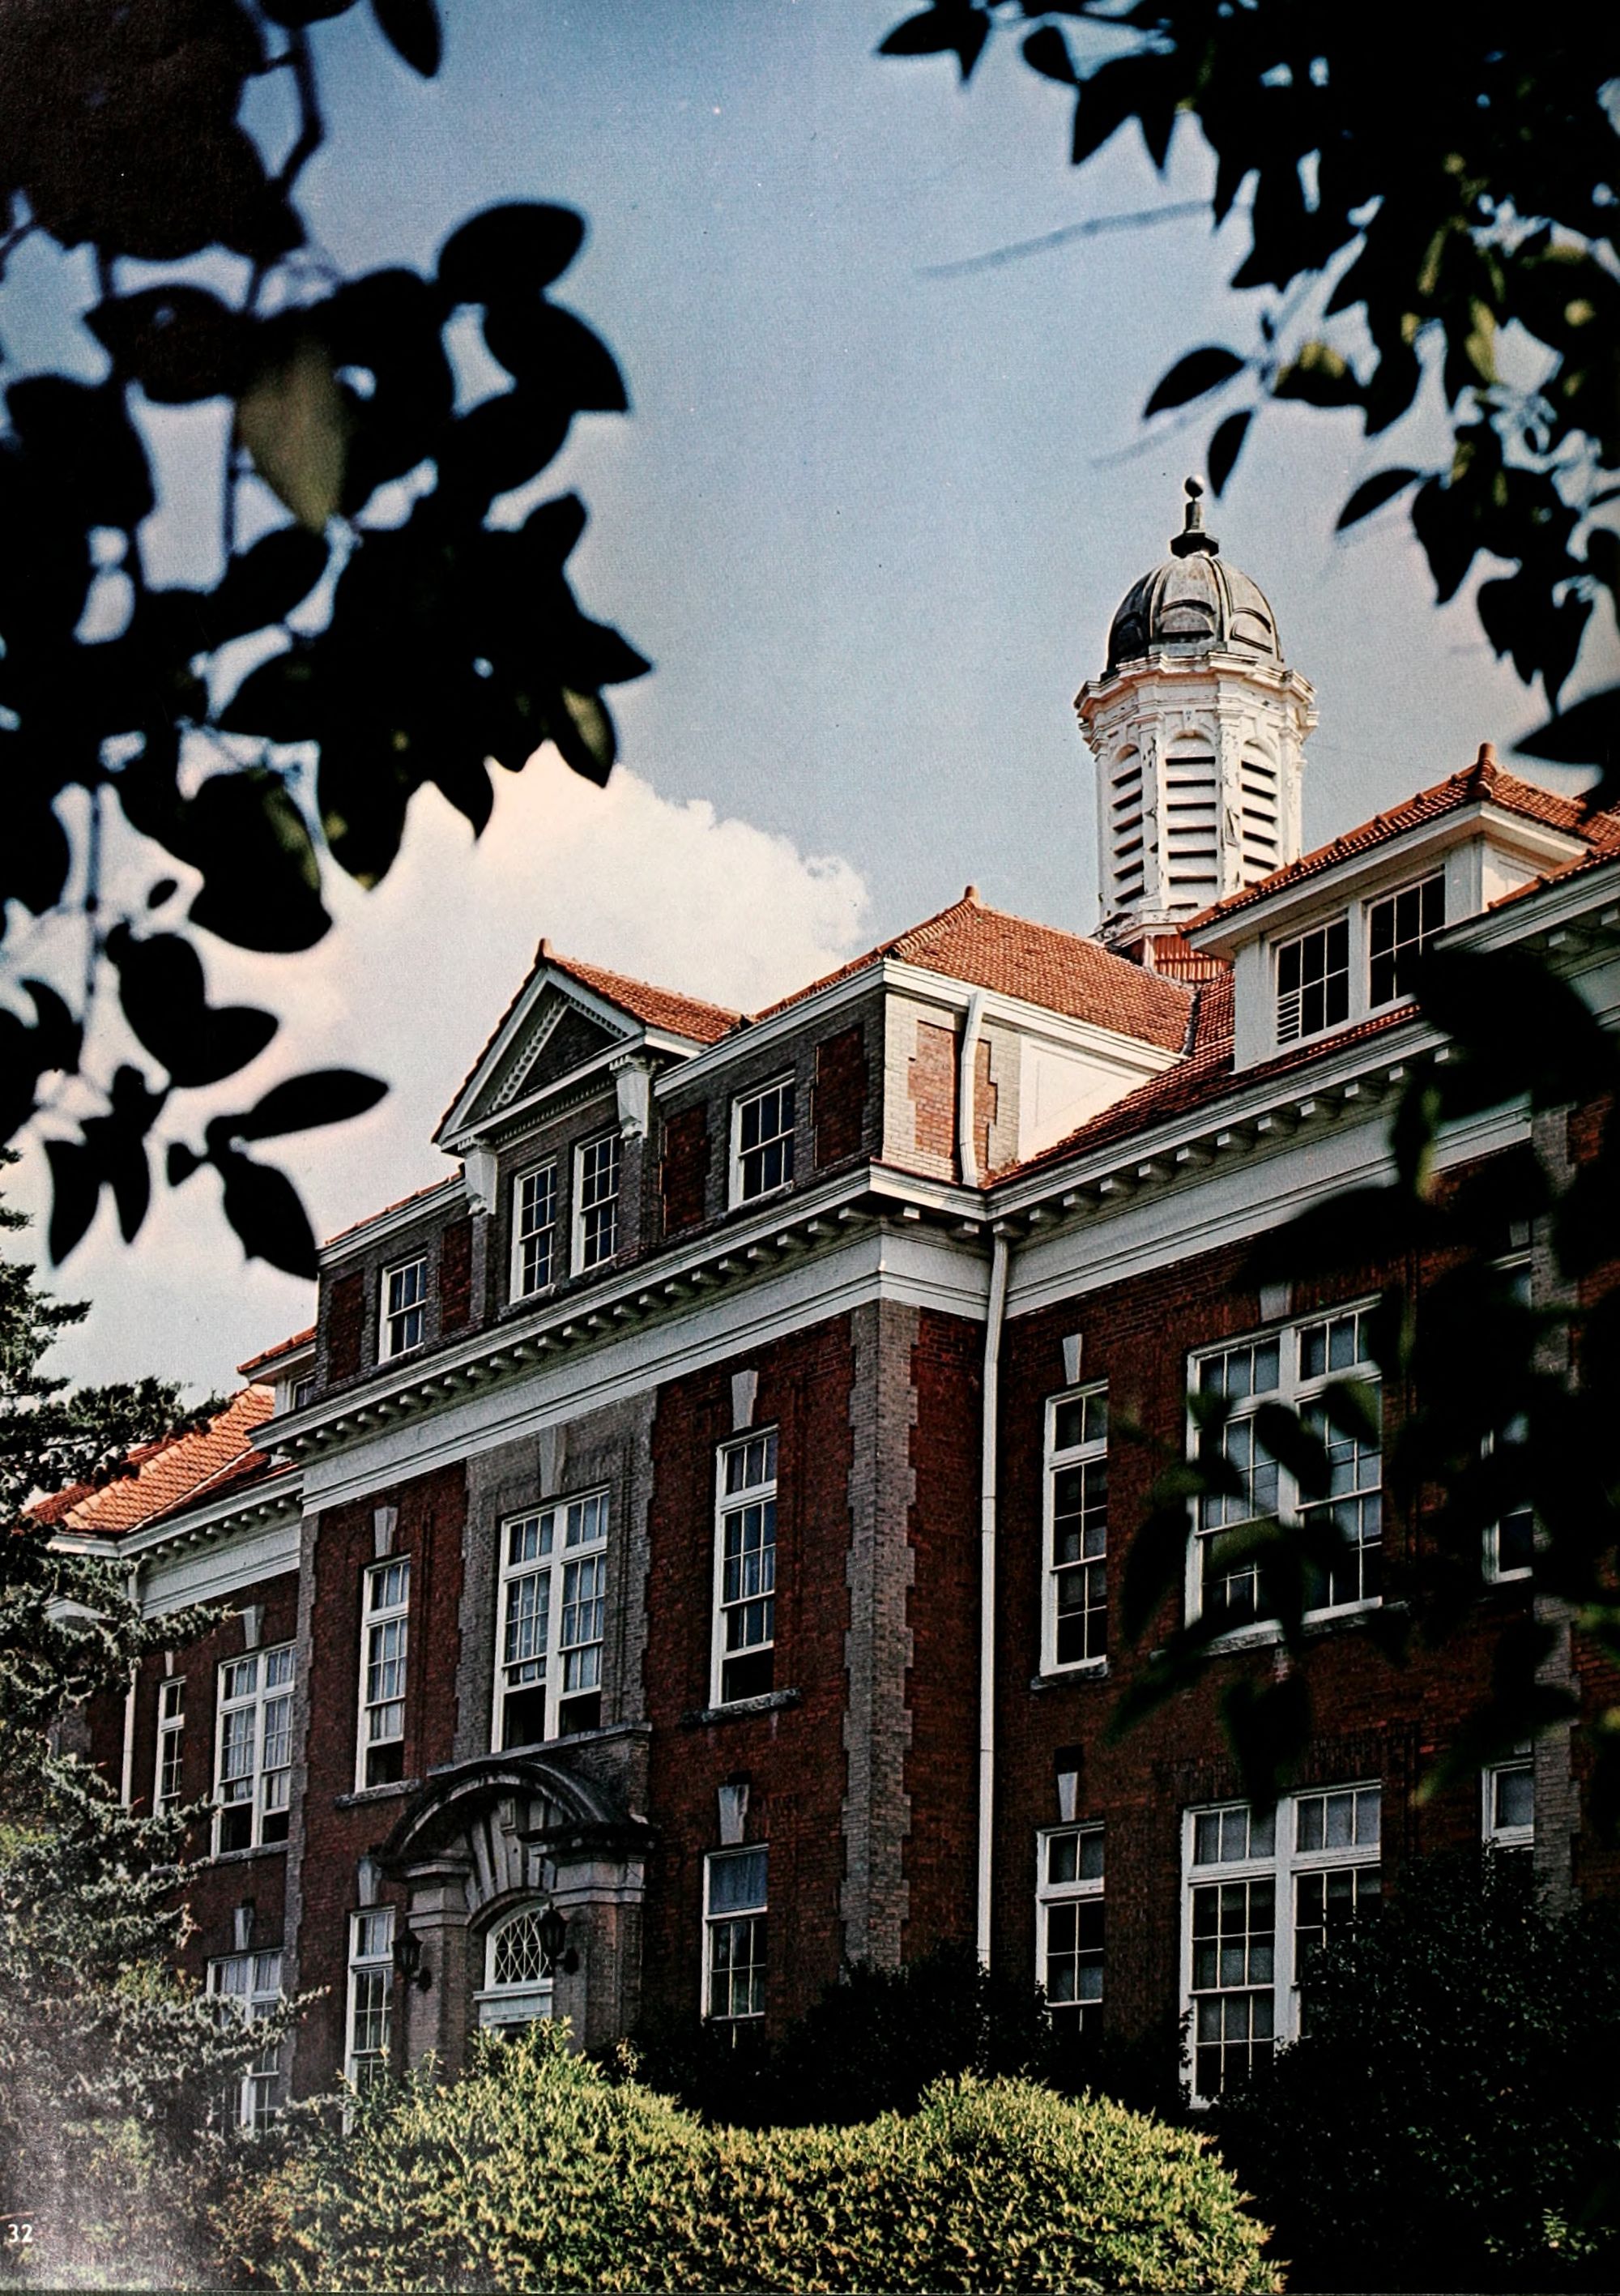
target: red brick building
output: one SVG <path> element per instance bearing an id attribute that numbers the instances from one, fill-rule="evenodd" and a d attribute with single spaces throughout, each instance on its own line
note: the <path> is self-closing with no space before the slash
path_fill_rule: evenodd
<path id="1" fill-rule="evenodd" d="M 1128 593 L 1078 713 L 1097 758 L 1104 923 L 1088 939 L 962 899 L 772 1009 L 745 1017 L 540 949 L 442 1120 L 448 1177 L 326 1246 L 314 1328 L 242 1367 L 250 1383 L 217 1430 L 153 1456 L 133 1482 L 62 1511 L 63 1534 L 119 1554 L 154 1611 L 210 1598 L 222 1620 L 93 1718 L 99 1750 L 131 1801 L 211 1800 L 193 1901 L 196 1965 L 245 2004 L 324 1987 L 288 2052 L 244 2084 L 244 2113 L 431 2049 L 454 2068 L 475 2025 L 565 2013 L 587 2044 L 683 2013 L 777 2031 L 854 1961 L 892 1966 L 954 1939 L 1032 1983 L 1074 2024 L 1174 2049 L 1190 2011 L 1199 2094 L 1295 2029 L 1298 1957 L 1323 1926 L 1354 1918 L 1413 1852 L 1481 1838 L 1527 1847 L 1555 1896 L 1610 1884 L 1578 1826 L 1578 1742 L 1567 1732 L 1420 1810 L 1407 1790 L 1486 1676 L 1494 1628 L 1534 1603 L 1530 1524 L 1504 1521 L 1483 1556 L 1476 1633 L 1395 1673 L 1370 1645 L 1383 1559 L 1419 1534 L 1384 1505 L 1376 1448 L 1338 1447 L 1343 1557 L 1318 1590 L 1315 1738 L 1301 1784 L 1270 1818 L 1241 1803 L 1215 1714 L 1223 1684 L 1278 1660 L 1252 1573 L 1205 1571 L 1212 1519 L 1189 1521 L 1185 1611 L 1231 1620 L 1210 1680 L 1118 1743 L 1105 1725 L 1141 1653 L 1119 1646 L 1117 1565 L 1157 1465 L 1152 1444 L 1185 1445 L 1190 1385 L 1237 1398 L 1225 1441 L 1246 1482 L 1225 1522 L 1295 1503 L 1254 1436 L 1251 1409 L 1368 1364 L 1364 1312 L 1388 1271 L 1370 1266 L 1353 1291 L 1240 1287 L 1253 1235 L 1384 1169 L 1391 1086 L 1436 1042 L 1402 988 L 1410 955 L 1430 940 L 1550 947 L 1600 1011 L 1615 1006 L 1620 829 L 1480 758 L 1404 805 L 1301 859 L 1298 796 L 1312 692 L 1283 660 L 1269 603 L 1201 530 L 1195 499 L 1169 558 Z M 1532 1119 L 1508 1110 L 1447 1137 L 1458 1169 L 1518 1145 Z M 1538 1235 L 1503 1238 L 1533 1300 L 1553 1280 Z M 1583 1663 L 1589 1699 L 1616 1695 Z"/>

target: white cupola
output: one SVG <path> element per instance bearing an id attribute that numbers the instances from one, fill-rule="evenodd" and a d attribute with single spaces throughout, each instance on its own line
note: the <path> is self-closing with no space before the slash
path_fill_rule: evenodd
<path id="1" fill-rule="evenodd" d="M 1084 685 L 1075 701 L 1082 729 L 1097 761 L 1101 921 L 1096 937 L 1116 947 L 1181 922 L 1299 857 L 1304 741 L 1316 722 L 1313 690 L 1283 661 L 1271 605 L 1253 579 L 1219 557 L 1219 542 L 1203 529 L 1201 482 L 1189 478 L 1183 531 L 1170 541 L 1170 556 L 1132 586 L 1112 619 L 1104 675 Z"/>

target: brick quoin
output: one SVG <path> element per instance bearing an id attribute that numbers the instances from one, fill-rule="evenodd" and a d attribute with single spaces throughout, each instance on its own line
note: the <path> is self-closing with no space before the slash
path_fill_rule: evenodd
<path id="1" fill-rule="evenodd" d="M 955 1154 L 955 1037 L 951 1028 L 919 1021 L 916 1027 L 916 1046 L 909 1061 L 908 1088 L 914 1108 L 915 1144 L 920 1152 L 949 1159 Z"/>
<path id="2" fill-rule="evenodd" d="M 974 1124 L 975 1154 L 981 1172 L 991 1164 L 990 1141 L 999 1111 L 1000 1091 L 991 1074 L 991 1043 L 982 1036 L 976 1046 L 974 1065 Z"/>

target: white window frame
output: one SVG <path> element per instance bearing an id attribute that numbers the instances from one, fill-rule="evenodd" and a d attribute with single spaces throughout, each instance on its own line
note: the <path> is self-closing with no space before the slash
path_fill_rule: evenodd
<path id="1" fill-rule="evenodd" d="M 700 2013 L 706 2021 L 732 2028 L 764 2018 L 768 1979 L 769 1895 L 768 1844 L 752 1843 L 708 1853 L 704 1865 L 704 1914 Z M 720 1907 L 716 1906 L 716 1876 L 722 1868 L 734 1868 L 757 1858 L 764 1887 L 747 1893 L 749 1902 Z M 723 1972 L 717 1961 L 723 1938 L 732 1953 L 743 1931 L 748 1957 L 743 1964 L 749 2007 L 737 2010 L 733 1960 Z M 722 1986 L 729 1996 L 726 2006 L 717 2006 Z"/>
<path id="2" fill-rule="evenodd" d="M 386 2075 L 390 2066 L 393 2020 L 395 1907 L 377 1905 L 350 1914 L 345 2026 L 344 2079 L 356 2093 L 363 2095 L 374 2080 Z M 359 2020 L 363 2013 L 366 2018 L 363 2046 Z"/>
<path id="3" fill-rule="evenodd" d="M 420 1253 L 385 1267 L 380 1277 L 379 1334 L 379 1357 L 386 1361 L 413 1351 L 426 1342 L 427 1254 Z M 400 1289 L 397 1297 L 394 1288 L 397 1281 Z"/>
<path id="4" fill-rule="evenodd" d="M 1108 1664 L 1109 1603 L 1107 1527 L 1108 1383 L 1094 1382 L 1049 1398 L 1046 1406 L 1043 1480 L 1042 1671 L 1046 1672 L 1099 1672 Z M 1057 1552 L 1059 1486 L 1061 1478 L 1077 1470 L 1088 1495 L 1080 1513 L 1082 1553 L 1073 1560 L 1060 1561 Z M 1102 1513 L 1101 1546 L 1095 1554 L 1084 1552 L 1092 1483 L 1100 1469 Z M 1060 1627 L 1067 1619 L 1078 1615 L 1084 1620 L 1083 1636 L 1087 1646 L 1079 1657 L 1065 1659 L 1060 1655 Z M 1081 1576 L 1088 1599 L 1078 1613 L 1060 1609 L 1061 1581 L 1076 1573 Z M 1057 1438 L 1063 1413 L 1079 1406 L 1082 1431 L 1080 1441 L 1060 1446 Z M 1101 1606 L 1088 1600 L 1100 1573 Z M 1089 1432 L 1095 1406 L 1101 1418 L 1100 1432 Z M 1100 1617 L 1100 1628 L 1094 1630 L 1092 1621 Z"/>
<path id="5" fill-rule="evenodd" d="M 716 1707 L 765 1694 L 777 1687 L 774 1668 L 779 1430 L 773 1427 L 754 1430 L 720 1445 L 716 1453 L 713 1600 L 711 1704 Z M 756 1507 L 761 1509 L 760 1569 L 753 1573 L 746 1568 L 749 1550 L 744 1545 L 735 1559 L 742 1565 L 733 1580 L 727 1576 L 728 1520 L 745 1516 Z M 736 1661 L 771 1652 L 770 1682 L 763 1690 L 726 1693 L 726 1671 Z M 764 1604 L 764 1632 L 732 1645 L 729 1640 L 733 1617 L 742 1620 L 741 1632 L 748 1632 L 748 1612 L 756 1604 Z M 760 1447 L 762 1472 L 728 1490 L 729 1462 L 740 1458 L 746 1478 L 754 1447 Z"/>
<path id="6" fill-rule="evenodd" d="M 514 1176 L 511 1184 L 511 1236 L 508 1296 L 513 1300 L 535 1297 L 552 1288 L 560 1278 L 558 1218 L 560 1180 L 557 1157 L 553 1156 L 537 1162 Z M 529 1281 L 526 1269 L 527 1247 L 544 1237 L 544 1273 Z M 536 1206 L 526 1204 L 525 1192 L 545 1182 L 544 1208 L 547 1215 L 543 1221 L 529 1217 Z"/>
<path id="7" fill-rule="evenodd" d="M 296 1679 L 295 1644 L 288 1644 L 249 1651 L 220 1662 L 217 1680 L 214 1854 L 286 1842 L 290 1827 L 292 1702 Z M 242 1830 L 225 1822 L 243 1811 L 247 1816 L 246 1840 L 228 1839 Z M 227 1750 L 239 1755 L 245 1746 L 247 1759 L 226 1775 Z"/>
<path id="8" fill-rule="evenodd" d="M 1277 1384 L 1243 1394 L 1232 1410 L 1220 1437 L 1223 1448 L 1264 1401 L 1277 1401 L 1303 1416 L 1326 1387 L 1336 1381 L 1359 1379 L 1375 1390 L 1382 1410 L 1382 1376 L 1366 1351 L 1366 1324 L 1376 1301 L 1365 1298 L 1323 1308 L 1278 1326 L 1241 1333 L 1192 1352 L 1188 1361 L 1188 1385 L 1200 1389 L 1205 1367 L 1226 1357 L 1276 1348 L 1278 1362 Z M 1323 1501 L 1303 1501 L 1291 1476 L 1254 1442 L 1253 1471 L 1256 1479 L 1275 1478 L 1276 1517 L 1285 1522 L 1364 1503 L 1376 1513 L 1379 1536 L 1359 1543 L 1363 1553 L 1375 1549 L 1381 1567 L 1382 1528 L 1381 1444 L 1374 1454 L 1324 1425 L 1319 1430 L 1335 1464 L 1358 1479 L 1369 1462 L 1379 1470 L 1377 1482 L 1359 1481 Z M 1239 1501 L 1218 1497 L 1193 1501 L 1185 1590 L 1185 1611 L 1189 1623 L 1202 1617 L 1205 1606 L 1205 1554 L 1213 1538 L 1274 1512 L 1262 1505 L 1248 1515 L 1231 1512 Z M 1306 1618 L 1316 1620 L 1356 1614 L 1380 1606 L 1381 1592 L 1323 1603 L 1306 1611 Z M 1361 1347 L 1353 1362 L 1331 1362 L 1332 1327 L 1355 1317 Z M 1301 1364 L 1305 1335 L 1327 1330 L 1330 1360 L 1321 1373 L 1305 1374 Z M 1230 1638 L 1264 1637 L 1275 1633 L 1274 1621 L 1259 1607 L 1256 1586 L 1256 1608 L 1250 1617 L 1233 1620 Z M 1200 1439 L 1197 1421 L 1188 1414 L 1188 1457 L 1197 1460 Z M 1210 1510 L 1218 1510 L 1220 1520 L 1210 1521 Z"/>
<path id="9" fill-rule="evenodd" d="M 1224 2022 L 1226 2001 L 1243 1998 L 1254 2004 L 1256 2035 L 1264 2054 L 1298 2037 L 1301 2021 L 1301 1956 L 1297 1950 L 1301 1882 L 1345 1872 L 1354 1875 L 1352 1920 L 1363 1918 L 1362 1874 L 1373 1875 L 1373 1897 L 1381 1880 L 1381 1782 L 1364 1778 L 1305 1789 L 1279 1800 L 1268 1833 L 1249 1804 L 1228 1800 L 1185 1809 L 1182 1821 L 1182 2005 L 1188 2021 L 1190 2103 L 1210 2103 L 1220 2086 L 1200 2087 L 1200 2046 L 1215 2046 L 1206 2035 L 1205 2003 L 1223 2003 L 1219 2021 Z M 1270 1884 L 1274 1896 L 1271 1944 L 1239 1971 L 1227 1963 L 1229 1932 L 1222 1921 L 1215 1942 L 1215 1985 L 1196 1986 L 1201 1939 L 1194 1939 L 1195 1913 L 1204 1912 L 1197 1893 L 1227 1885 Z M 1352 1806 L 1351 1840 L 1330 1843 L 1329 1833 L 1340 1830 L 1346 1799 Z M 1217 1856 L 1203 1856 L 1210 1842 L 1199 1822 L 1220 1836 Z M 1244 1930 L 1246 1938 L 1263 1938 L 1266 1932 Z"/>
<path id="10" fill-rule="evenodd" d="M 560 1499 L 503 1520 L 501 1524 L 491 1730 L 491 1751 L 503 1751 L 505 1700 L 525 1690 L 544 1692 L 544 1726 L 541 1741 L 511 1741 L 515 1743 L 541 1742 L 562 1735 L 563 1708 L 572 1701 L 601 1694 L 605 1640 L 610 1505 L 608 1490 L 601 1488 Z M 509 1631 L 526 1623 L 521 1613 L 514 1622 L 513 1603 L 526 1601 L 532 1587 L 536 1611 L 544 1611 L 544 1627 L 521 1658 L 507 1659 Z"/>
<path id="11" fill-rule="evenodd" d="M 623 1141 L 618 1130 L 600 1133 L 576 1144 L 573 1161 L 572 1266 L 577 1275 L 610 1265 L 620 1246 L 623 1170 Z M 612 1184 L 610 1191 L 586 1202 L 587 1178 L 587 1158 L 606 1151 L 611 1164 Z M 610 1213 L 606 1249 L 602 1247 L 600 1230 L 592 1225 L 591 1214 L 604 1211 Z"/>
<path id="12" fill-rule="evenodd" d="M 759 1201 L 793 1185 L 797 1111 L 795 1077 L 789 1071 L 736 1098 L 732 1104 L 730 1201 L 733 1206 Z M 778 1100 L 786 1122 L 776 1131 L 747 1147 L 743 1138 L 749 1111 L 760 1109 L 768 1101 Z M 751 1188 L 747 1185 L 749 1157 L 767 1158 L 780 1148 L 781 1169 L 778 1177 Z"/>
<path id="13" fill-rule="evenodd" d="M 408 1679 L 411 1557 L 395 1554 L 365 1568 L 362 1585 L 356 1791 L 364 1791 L 370 1784 L 397 1783 L 392 1779 L 372 1779 L 370 1756 L 374 1750 L 399 1745 L 402 1776 L 405 1696 Z M 397 1675 L 384 1678 L 395 1685 L 373 1697 L 372 1666 L 397 1668 Z M 388 1650 L 389 1628 L 399 1628 L 397 1649 Z M 379 1603 L 372 1590 L 380 1587 L 389 1598 Z M 373 1717 L 387 1718 L 373 1726 Z"/>
<path id="14" fill-rule="evenodd" d="M 1348 912 L 1341 911 L 1272 942 L 1270 951 L 1273 1036 L 1279 1048 L 1311 1041 L 1347 1025 L 1354 1016 L 1354 964 Z M 1342 977 L 1338 968 L 1328 973 L 1324 949 L 1324 1016 L 1318 1027 L 1308 1029 L 1304 1025 L 1304 983 L 1297 991 L 1284 992 L 1281 986 L 1282 960 L 1285 953 L 1319 937 L 1324 939 L 1338 929 L 1345 935 L 1345 961 L 1343 970 L 1345 1012 L 1330 1018 L 1326 1013 L 1325 981 Z M 1284 993 L 1297 996 L 1301 1002 L 1295 1026 L 1285 1028 Z"/>
<path id="15" fill-rule="evenodd" d="M 484 1983 L 474 1997 L 479 2025 L 496 2029 L 527 2024 L 553 2014 L 554 1972 L 546 1960 L 539 1941 L 538 1923 L 545 1909 L 544 1900 L 516 1906 L 495 1921 L 487 1931 L 483 1947 Z M 534 1973 L 498 1976 L 503 1941 L 521 1926 L 529 1932 L 528 1942 L 533 1946 Z"/>
<path id="16" fill-rule="evenodd" d="M 207 1988 L 209 1996 L 232 1999 L 241 2020 L 251 2026 L 273 2013 L 282 2002 L 282 1953 L 280 1948 L 266 1951 L 249 1951 L 209 1961 Z M 244 2065 L 225 2093 L 225 2107 L 231 2126 L 260 2130 L 268 2126 L 281 2106 L 277 2091 L 282 2076 L 281 2043 L 274 2041 Z"/>
<path id="17" fill-rule="evenodd" d="M 1055 2027 L 1070 2026 L 1076 2038 L 1094 2039 L 1100 2030 L 1106 1985 L 1105 1827 L 1094 1820 L 1043 1829 L 1037 1833 L 1035 1884 L 1037 1978 L 1044 1991 L 1048 2014 Z M 1064 1956 L 1074 1955 L 1077 1986 L 1073 1994 L 1054 1993 L 1051 1982 L 1053 1915 L 1061 1917 L 1074 1908 L 1077 1933 L 1073 1946 L 1063 1948 Z M 1096 1908 L 1100 1933 L 1092 1944 L 1082 1944 L 1078 1933 L 1082 1909 Z M 1081 1990 L 1084 1970 L 1095 1967 L 1098 1986 L 1095 1994 Z M 1074 1874 L 1054 1879 L 1053 1868 L 1072 1863 Z"/>
<path id="18" fill-rule="evenodd" d="M 1376 912 L 1386 906 L 1392 908 L 1404 895 L 1418 894 L 1420 907 L 1420 930 L 1416 938 L 1393 943 L 1390 953 L 1398 972 L 1403 951 L 1419 954 L 1445 929 L 1446 886 L 1445 870 L 1442 867 L 1366 898 L 1362 905 L 1362 932 L 1365 973 L 1366 1009 L 1370 1013 L 1384 1012 L 1411 999 L 1411 990 L 1395 986 L 1389 996 L 1379 999 L 1373 994 L 1373 921 Z M 1439 920 L 1425 930 L 1421 923 L 1421 910 L 1424 893 L 1438 887 Z"/>
<path id="19" fill-rule="evenodd" d="M 1533 1849 L 1535 1839 L 1534 1742 L 1526 1742 L 1511 1755 L 1481 1769 L 1481 1840 L 1492 1850 L 1518 1851 Z M 1501 1787 L 1508 1779 L 1528 1779 L 1532 1812 L 1528 1821 L 1504 1819 L 1501 1814 Z"/>
<path id="20" fill-rule="evenodd" d="M 182 1767 L 184 1756 L 184 1677 L 176 1675 L 164 1677 L 159 1682 L 152 1799 L 154 1812 L 167 1809 L 183 1800 Z"/>

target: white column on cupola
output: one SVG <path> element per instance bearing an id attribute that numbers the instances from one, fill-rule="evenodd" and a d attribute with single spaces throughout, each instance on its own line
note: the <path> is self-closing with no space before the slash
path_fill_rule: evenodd
<path id="1" fill-rule="evenodd" d="M 1113 619 L 1104 674 L 1083 686 L 1076 700 L 1082 729 L 1097 761 L 1101 939 L 1120 945 L 1176 924 L 1299 856 L 1303 742 L 1316 721 L 1313 688 L 1283 662 L 1270 603 L 1250 578 L 1219 557 L 1219 542 L 1203 528 L 1202 485 L 1188 480 L 1183 530 L 1171 540 L 1169 557 L 1131 587 Z"/>

